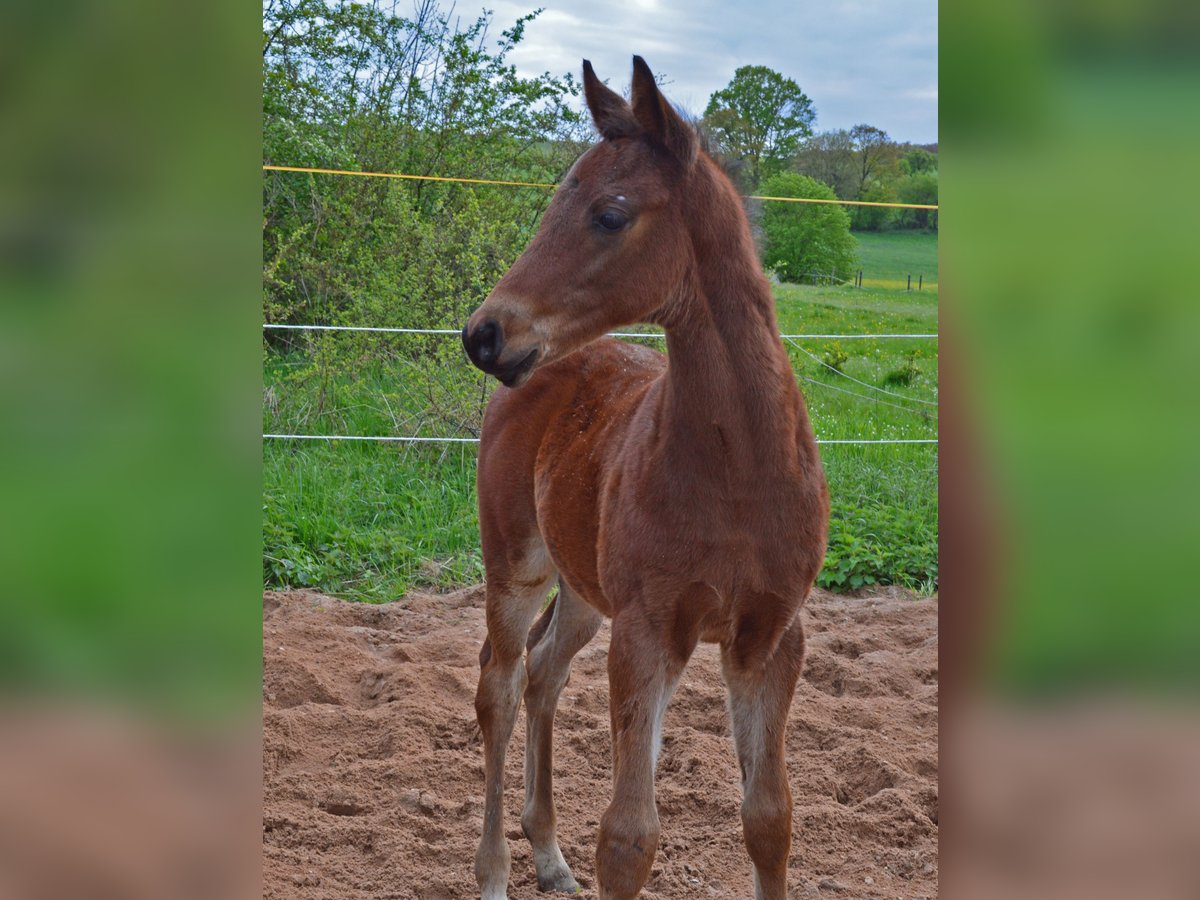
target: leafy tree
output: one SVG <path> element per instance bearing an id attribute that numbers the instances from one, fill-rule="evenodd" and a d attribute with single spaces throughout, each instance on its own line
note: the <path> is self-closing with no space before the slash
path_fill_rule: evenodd
<path id="1" fill-rule="evenodd" d="M 432 0 L 420 0 L 406 19 L 386 0 L 362 3 L 327 0 L 273 0 L 263 10 L 263 154 L 265 163 L 429 175 L 452 175 L 552 183 L 578 151 L 587 124 L 573 108 L 579 85 L 570 76 L 521 79 L 507 59 L 534 16 L 524 16 L 495 40 L 489 39 L 490 13 L 464 25 Z M 264 312 L 269 322 L 329 322 L 434 326 L 454 323 L 487 292 L 527 242 L 550 195 L 542 189 L 502 190 L 455 185 L 267 172 L 264 177 Z M 455 234 L 472 250 L 449 256 L 442 251 L 448 234 Z"/>
<path id="2" fill-rule="evenodd" d="M 463 21 L 436 0 L 418 0 L 405 17 L 391 0 L 267 0 L 263 16 L 263 162 L 282 165 L 554 183 L 582 147 L 589 125 L 575 108 L 579 85 L 570 75 L 521 78 L 508 60 L 533 16 L 524 16 L 495 36 L 491 13 Z M 263 176 L 263 313 L 265 322 L 458 328 L 525 247 L 551 195 L 548 190 L 268 171 Z M 287 384 L 318 385 L 313 416 L 338 415 L 347 384 L 366 366 L 380 364 L 408 373 L 402 381 L 405 397 L 420 396 L 420 427 L 456 433 L 478 427 L 482 406 L 479 379 L 460 366 L 461 350 L 453 341 L 395 335 L 268 331 L 266 353 L 289 353 Z M 386 408 L 401 410 L 407 400 L 383 397 Z"/>
<path id="3" fill-rule="evenodd" d="M 850 132 L 857 158 L 857 186 L 853 199 L 861 199 L 871 180 L 894 175 L 896 169 L 897 149 L 884 130 L 865 124 L 860 124 L 853 127 Z"/>
<path id="4" fill-rule="evenodd" d="M 938 201 L 938 175 L 934 172 L 926 172 L 913 175 L 901 180 L 898 187 L 899 200 L 905 203 L 937 205 Z M 938 226 L 937 210 L 913 209 L 904 209 L 901 215 L 901 224 L 906 227 L 928 229 L 936 231 Z"/>
<path id="5" fill-rule="evenodd" d="M 813 204 L 764 201 L 762 224 L 764 239 L 764 265 L 776 271 L 783 280 L 800 281 L 812 273 L 831 274 L 845 279 L 854 268 L 856 257 L 854 237 L 850 234 L 850 216 L 836 204 Z M 793 173 L 781 173 L 764 181 L 760 189 L 765 196 L 829 199 L 836 199 L 830 187 L 809 177 Z"/>
<path id="6" fill-rule="evenodd" d="M 895 221 L 897 210 L 888 207 L 868 206 L 856 206 L 851 208 L 852 227 L 858 231 L 882 231 Z M 882 203 L 894 203 L 898 201 L 898 194 L 891 181 L 878 180 L 872 182 L 858 199 L 869 202 Z"/>
<path id="7" fill-rule="evenodd" d="M 907 175 L 913 175 L 937 170 L 937 157 L 933 154 L 921 147 L 910 147 L 903 155 L 900 161 L 900 167 L 902 172 Z"/>
<path id="8" fill-rule="evenodd" d="M 811 135 L 816 114 L 812 102 L 794 81 L 765 66 L 745 66 L 737 69 L 729 85 L 713 94 L 706 108 L 704 122 L 725 153 L 746 162 L 748 179 L 752 188 L 766 175 L 781 170 L 797 151 L 803 138 Z"/>
<path id="9" fill-rule="evenodd" d="M 803 143 L 795 159 L 795 169 L 801 174 L 811 177 L 832 187 L 840 199 L 854 199 L 858 188 L 858 162 L 854 142 L 849 130 L 841 129 L 814 134 Z"/>

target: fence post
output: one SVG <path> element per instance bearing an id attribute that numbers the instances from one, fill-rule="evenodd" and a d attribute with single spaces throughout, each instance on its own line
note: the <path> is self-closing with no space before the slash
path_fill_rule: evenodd
<path id="1" fill-rule="evenodd" d="M 911 291 L 911 274 L 908 274 L 907 279 L 907 285 L 906 289 L 907 291 Z"/>
<path id="2" fill-rule="evenodd" d="M 923 280 L 923 274 L 922 272 L 919 276 L 918 289 L 919 291 L 922 290 Z"/>
<path id="3" fill-rule="evenodd" d="M 860 289 L 862 287 L 863 271 L 859 269 L 857 280 L 857 285 Z"/>

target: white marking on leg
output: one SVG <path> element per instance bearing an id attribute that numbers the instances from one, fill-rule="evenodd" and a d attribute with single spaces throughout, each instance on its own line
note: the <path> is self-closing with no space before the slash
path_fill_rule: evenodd
<path id="1" fill-rule="evenodd" d="M 545 591 L 549 591 L 549 582 L 554 578 L 550 574 L 553 570 L 554 565 L 546 545 L 539 535 L 529 541 L 524 559 L 522 563 L 522 577 L 531 583 L 547 579 Z"/>
<path id="2" fill-rule="evenodd" d="M 652 724 L 652 771 L 656 768 L 661 749 L 662 739 L 662 728 L 665 712 L 679 683 L 680 676 L 676 676 L 673 682 L 664 685 L 663 689 L 658 698 Z"/>
<path id="3" fill-rule="evenodd" d="M 743 788 L 754 779 L 766 738 L 765 725 L 762 706 L 739 692 L 736 701 L 730 696 L 730 718 L 734 732 L 733 736 L 743 774 Z"/>

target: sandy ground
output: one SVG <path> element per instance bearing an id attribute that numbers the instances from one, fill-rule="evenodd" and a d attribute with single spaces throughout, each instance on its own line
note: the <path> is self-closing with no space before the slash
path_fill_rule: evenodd
<path id="1" fill-rule="evenodd" d="M 271 898 L 407 898 L 459 900 L 476 896 L 471 864 L 481 827 L 482 756 L 473 703 L 484 624 L 481 588 L 444 595 L 413 595 L 388 606 L 354 605 L 306 591 L 264 595 L 264 896 Z M 937 599 L 918 600 L 897 591 L 852 599 L 817 591 L 806 606 L 807 658 L 788 724 L 789 767 L 795 807 L 789 886 L 792 897 L 915 898 L 937 896 L 938 742 Z M 738 773 L 729 732 L 716 647 L 698 648 L 667 714 L 656 789 L 663 837 L 645 898 L 750 897 L 750 868 L 740 831 Z M 611 774 L 607 703 L 607 627 L 577 658 L 557 716 L 555 768 L 560 844 L 587 897 L 595 897 L 593 857 L 599 820 L 608 800 Z M 509 840 L 513 856 L 510 898 L 540 898 L 528 844 L 520 833 L 524 723 L 522 714 L 508 757 L 506 789 Z"/>

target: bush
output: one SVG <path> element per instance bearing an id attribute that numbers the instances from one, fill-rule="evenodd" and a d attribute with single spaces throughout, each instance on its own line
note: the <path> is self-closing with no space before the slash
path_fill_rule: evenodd
<path id="1" fill-rule="evenodd" d="M 850 218 L 841 207 L 831 204 L 809 204 L 765 201 L 762 219 L 764 242 L 764 264 L 777 272 L 782 280 L 799 282 L 812 273 L 833 274 L 837 277 L 847 278 L 855 267 L 855 243 L 850 231 Z M 760 186 L 760 193 L 766 196 L 836 200 L 833 190 L 815 179 L 793 173 L 784 173 L 768 179 Z"/>
<path id="2" fill-rule="evenodd" d="M 465 23 L 435 0 L 418 4 L 412 20 L 398 15 L 394 4 L 371 2 L 271 4 L 264 10 L 263 156 L 266 163 L 366 171 L 461 176 L 550 184 L 578 153 L 587 124 L 573 105 L 579 88 L 572 76 L 520 78 L 508 60 L 536 13 L 521 18 L 497 40 L 490 39 L 491 12 Z M 544 189 L 500 189 L 455 184 L 323 176 L 277 171 L 263 174 L 264 316 L 269 323 L 458 327 L 525 247 L 552 195 Z M 296 344 L 295 336 L 276 333 L 267 339 L 286 348 Z"/>
<path id="3" fill-rule="evenodd" d="M 832 506 L 826 555 L 817 583 L 820 587 L 836 591 L 856 590 L 876 585 L 895 584 L 924 593 L 936 592 L 938 581 L 938 549 L 936 525 L 911 510 L 876 504 L 862 505 L 834 502 Z"/>
<path id="4" fill-rule="evenodd" d="M 827 366 L 840 372 L 842 372 L 845 365 L 849 358 L 847 353 L 840 343 L 835 341 L 827 347 L 823 357 L 823 361 Z"/>
<path id="5" fill-rule="evenodd" d="M 521 78 L 508 60 L 535 14 L 522 17 L 493 41 L 491 12 L 467 22 L 434 0 L 418 3 L 410 19 L 382 0 L 331 4 L 304 2 L 264 7 L 263 162 L 364 171 L 477 177 L 540 183 L 552 183 L 576 156 L 589 129 L 575 102 L 579 88 L 572 76 Z M 330 176 L 271 170 L 263 175 L 263 318 L 267 323 L 458 329 L 517 257 L 533 234 L 552 193 L 544 189 Z M 268 352 L 288 358 L 289 374 L 275 385 L 282 420 L 343 432 L 351 430 L 339 403 L 361 395 L 352 385 L 378 362 L 403 375 L 404 398 L 377 398 L 390 406 L 389 429 L 442 434 L 477 433 L 482 406 L 479 374 L 462 365 L 462 349 L 453 338 L 273 330 L 263 333 Z M 297 565 L 296 583 L 309 573 L 298 556 L 280 556 L 280 572 Z"/>
<path id="6" fill-rule="evenodd" d="M 905 386 L 911 384 L 913 380 L 921 375 L 921 370 L 916 366 L 915 354 L 909 353 L 905 358 L 901 366 L 887 373 L 883 380 L 884 385 Z"/>

